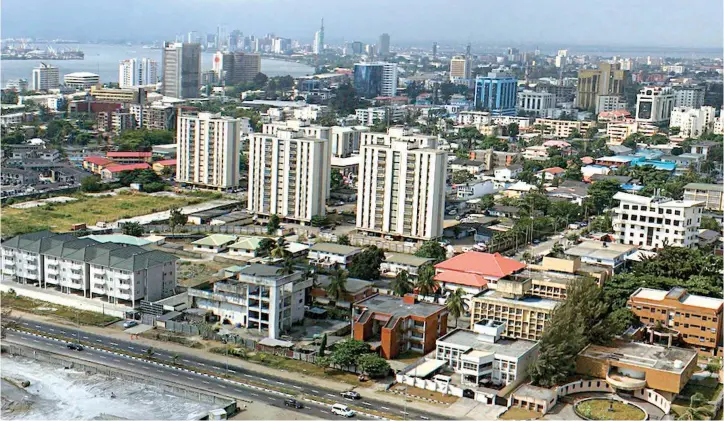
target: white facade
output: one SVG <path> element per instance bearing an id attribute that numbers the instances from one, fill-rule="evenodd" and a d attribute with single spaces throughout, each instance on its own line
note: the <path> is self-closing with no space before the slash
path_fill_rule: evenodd
<path id="1" fill-rule="evenodd" d="M 644 87 L 639 92 L 637 96 L 636 113 L 636 122 L 645 122 L 656 123 L 669 121 L 674 102 L 674 93 L 670 87 Z"/>
<path id="2" fill-rule="evenodd" d="M 490 125 L 492 122 L 492 118 L 489 112 L 479 111 L 464 111 L 457 114 L 457 124 L 466 125 L 473 125 L 477 126 L 484 125 Z"/>
<path id="3" fill-rule="evenodd" d="M 672 111 L 669 127 L 680 127 L 679 135 L 685 138 L 690 137 L 698 137 L 704 133 L 713 130 L 715 111 L 715 107 L 706 106 L 699 108 L 675 107 Z"/>
<path id="4" fill-rule="evenodd" d="M 325 138 L 318 138 L 311 133 L 307 135 L 306 131 L 287 128 L 277 130 L 275 134 L 266 134 L 268 125 L 264 125 L 264 133 L 251 135 L 249 146 L 248 210 L 257 214 L 268 215 L 276 214 L 281 218 L 309 222 L 313 216 L 324 215 L 326 211 L 325 203 L 329 194 L 331 165 L 329 141 Z M 309 131 L 314 131 L 314 126 L 310 126 Z"/>
<path id="5" fill-rule="evenodd" d="M 155 85 L 158 80 L 158 63 L 154 60 L 146 58 L 140 59 L 141 60 L 134 58 L 121 61 L 119 67 L 119 84 L 120 88 L 126 88 L 138 86 Z"/>
<path id="6" fill-rule="evenodd" d="M 538 92 L 526 90 L 517 94 L 517 109 L 520 111 L 524 111 L 528 113 L 534 113 L 538 116 L 545 117 L 551 117 L 555 108 L 556 98 L 554 94 L 546 92 Z"/>
<path id="7" fill-rule="evenodd" d="M 396 63 L 391 63 L 383 62 L 382 65 L 383 69 L 382 73 L 381 88 L 381 96 L 386 96 L 393 97 L 397 95 L 397 75 L 398 71 Z"/>
<path id="8" fill-rule="evenodd" d="M 367 126 L 371 126 L 379 122 L 393 122 L 403 118 L 404 112 L 401 107 L 391 106 L 385 106 L 381 107 L 373 107 L 358 109 L 355 110 L 355 119 L 361 124 Z"/>
<path id="9" fill-rule="evenodd" d="M 598 95 L 596 98 L 596 106 L 595 110 L 596 114 L 613 111 L 626 108 L 626 104 L 623 98 L 617 95 Z"/>
<path id="10" fill-rule="evenodd" d="M 359 151 L 360 143 L 360 138 L 361 132 L 369 131 L 369 127 L 345 127 L 335 126 L 330 128 L 331 157 L 345 158 L 350 156 L 355 152 Z"/>
<path id="11" fill-rule="evenodd" d="M 183 183 L 210 188 L 223 189 L 238 187 L 240 180 L 239 166 L 240 144 L 240 120 L 209 113 L 202 112 L 197 115 L 179 115 L 177 125 L 177 143 L 178 147 L 177 156 L 176 181 Z"/>
<path id="12" fill-rule="evenodd" d="M 724 134 L 724 116 L 720 114 L 720 116 L 715 118 L 713 124 L 713 133 L 716 134 Z"/>
<path id="13" fill-rule="evenodd" d="M 447 153 L 436 149 L 437 139 L 431 136 L 411 136 L 399 127 L 392 127 L 386 133 L 362 133 L 358 182 L 357 219 L 357 230 L 412 239 L 427 240 L 441 236 L 443 228 L 444 196 L 445 180 L 447 168 Z"/>
<path id="14" fill-rule="evenodd" d="M 489 181 L 482 182 L 472 182 L 463 184 L 455 185 L 456 197 L 461 200 L 465 200 L 477 198 L 481 197 L 488 194 L 494 194 L 496 190 L 493 182 Z"/>
<path id="15" fill-rule="evenodd" d="M 683 87 L 674 90 L 675 97 L 674 102 L 675 107 L 701 108 L 704 104 L 705 89 L 701 87 Z"/>
<path id="16" fill-rule="evenodd" d="M 32 90 L 42 90 L 46 91 L 59 88 L 60 84 L 59 67 L 54 66 L 43 63 L 41 63 L 39 67 L 34 68 L 32 74 Z"/>
<path id="17" fill-rule="evenodd" d="M 680 247 L 694 247 L 698 241 L 698 231 L 704 206 L 704 202 L 686 200 L 681 201 L 660 197 L 648 197 L 619 192 L 613 198 L 619 201 L 613 221 L 614 234 L 618 242 L 623 244 L 640 246 L 644 248 L 661 248 L 665 245 Z"/>
<path id="18" fill-rule="evenodd" d="M 79 89 L 88 89 L 93 86 L 99 85 L 100 81 L 99 75 L 88 72 L 75 72 L 64 75 L 64 84 L 68 87 Z"/>

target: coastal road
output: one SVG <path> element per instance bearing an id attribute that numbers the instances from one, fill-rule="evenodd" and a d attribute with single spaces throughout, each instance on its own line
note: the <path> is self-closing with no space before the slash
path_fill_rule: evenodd
<path id="1" fill-rule="evenodd" d="M 285 408 L 283 404 L 285 397 L 279 394 L 257 389 L 251 389 L 247 386 L 229 380 L 155 363 L 141 359 L 135 359 L 128 356 L 106 352 L 86 346 L 82 352 L 67 349 L 67 342 L 33 335 L 22 331 L 8 331 L 4 341 L 68 356 L 89 362 L 117 368 L 173 383 L 185 385 L 198 389 L 236 399 L 257 402 L 276 407 Z M 333 419 L 337 418 L 328 407 L 304 401 L 305 408 L 292 410 L 317 418 L 326 419 Z M 360 419 L 372 419 L 359 414 Z"/>
<path id="2" fill-rule="evenodd" d="M 335 390 L 309 383 L 294 380 L 294 373 L 289 373 L 284 377 L 271 375 L 254 371 L 248 367 L 242 367 L 234 364 L 234 360 L 231 356 L 228 363 L 224 364 L 186 353 L 178 353 L 177 363 L 187 368 L 255 383 L 260 386 L 267 386 L 273 389 L 283 389 L 323 400 L 327 402 L 341 403 L 375 411 L 399 418 L 430 420 L 431 419 L 451 419 L 438 413 L 430 413 L 414 409 L 414 402 L 406 408 L 402 405 L 390 403 L 386 401 L 376 400 L 369 396 L 374 391 L 360 391 L 363 399 L 352 401 L 343 399 L 339 394 L 345 390 Z M 79 340 L 83 344 L 91 346 L 95 345 L 106 349 L 135 354 L 140 357 L 145 354 L 147 347 L 133 342 L 91 333 L 69 327 L 28 320 L 20 320 L 20 327 L 55 336 L 60 336 L 73 341 Z M 153 357 L 155 361 L 172 364 L 174 354 L 161 348 L 154 347 Z M 279 404 L 283 403 L 281 397 L 276 397 Z"/>

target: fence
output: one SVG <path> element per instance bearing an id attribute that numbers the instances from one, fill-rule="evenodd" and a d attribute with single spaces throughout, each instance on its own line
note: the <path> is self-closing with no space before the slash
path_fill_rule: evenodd
<path id="1" fill-rule="evenodd" d="M 354 246 L 362 247 L 370 245 L 374 245 L 389 252 L 393 252 L 409 254 L 414 254 L 419 248 L 421 244 L 415 243 L 408 243 L 386 240 L 380 237 L 373 237 L 356 234 L 350 234 L 349 236 L 350 244 Z"/>
<path id="2" fill-rule="evenodd" d="M 256 225 L 248 225 L 244 226 L 234 225 L 187 225 L 174 228 L 174 232 L 178 234 L 191 233 L 191 234 L 198 233 L 204 234 L 207 233 L 217 233 L 243 235 L 268 235 L 266 226 Z M 146 232 L 167 233 L 172 231 L 171 226 L 166 224 L 151 224 L 143 226 Z M 287 229 L 282 229 L 280 234 L 284 236 L 291 234 L 293 230 Z"/>
<path id="3" fill-rule="evenodd" d="M 193 324 L 192 323 L 169 320 L 165 322 L 165 329 L 177 333 L 193 336 L 201 336 L 205 339 L 228 343 L 233 345 L 240 346 L 253 350 L 257 349 L 257 341 L 248 338 L 244 338 L 233 335 L 223 336 L 212 331 L 199 328 L 199 325 Z"/>

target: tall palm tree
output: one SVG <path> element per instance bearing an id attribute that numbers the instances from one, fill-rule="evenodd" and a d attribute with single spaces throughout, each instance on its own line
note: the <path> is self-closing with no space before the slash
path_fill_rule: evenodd
<path id="1" fill-rule="evenodd" d="M 291 256 L 287 255 L 288 256 L 285 256 L 281 266 L 277 269 L 277 274 L 280 275 L 289 275 L 293 274 L 295 270 L 293 258 L 292 260 Z"/>
<path id="2" fill-rule="evenodd" d="M 394 295 L 402 296 L 413 291 L 413 284 L 409 277 L 409 273 L 404 270 L 398 273 L 392 282 L 391 285 Z"/>
<path id="3" fill-rule="evenodd" d="M 287 249 L 288 245 L 284 237 L 280 237 L 276 242 L 275 247 L 271 251 L 271 256 L 274 258 L 285 258 L 289 253 Z"/>
<path id="4" fill-rule="evenodd" d="M 327 293 L 330 298 L 337 300 L 341 297 L 347 292 L 346 289 L 347 272 L 342 269 L 337 269 L 331 278 L 330 283 L 327 287 Z"/>
<path id="5" fill-rule="evenodd" d="M 430 264 L 425 264 L 419 268 L 417 278 L 415 285 L 417 289 L 419 294 L 423 296 L 428 296 L 433 295 L 437 291 L 439 287 L 438 282 L 434 279 L 435 273 L 434 267 Z"/>
<path id="6" fill-rule="evenodd" d="M 305 281 L 311 279 L 312 281 L 312 287 L 316 288 L 317 287 L 319 286 L 318 279 L 318 275 L 316 271 L 312 268 L 306 268 L 302 275 L 303 280 Z"/>
<path id="7" fill-rule="evenodd" d="M 455 318 L 455 327 L 457 328 L 458 324 L 458 320 L 460 316 L 464 313 L 465 309 L 464 304 L 464 299 L 465 291 L 461 288 L 459 288 L 449 295 L 446 300 L 446 306 L 449 314 Z"/>

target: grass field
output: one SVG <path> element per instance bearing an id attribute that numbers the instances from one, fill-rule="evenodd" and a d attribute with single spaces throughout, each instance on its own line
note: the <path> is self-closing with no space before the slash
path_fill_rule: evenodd
<path id="1" fill-rule="evenodd" d="M 204 199 L 191 197 L 158 197 L 136 192 L 125 192 L 115 196 L 89 197 L 80 194 L 72 196 L 80 200 L 63 204 L 51 204 L 40 207 L 28 209 L 15 209 L 8 206 L 3 206 L 0 218 L 0 224 L 4 237 L 46 229 L 57 231 L 68 231 L 74 223 L 85 223 L 89 225 L 94 225 L 100 221 L 112 222 L 119 219 L 132 217 L 169 209 L 173 206 L 183 206 L 200 202 Z"/>
<path id="2" fill-rule="evenodd" d="M 508 420 L 524 420 L 537 419 L 543 415 L 539 412 L 533 411 L 521 408 L 515 407 L 511 407 L 498 417 L 499 419 Z"/>
<path id="3" fill-rule="evenodd" d="M 634 406 L 625 404 L 618 401 L 612 401 L 608 399 L 593 399 L 582 402 L 577 406 L 577 410 L 588 418 L 596 420 L 640 420 L 644 419 L 645 413 L 640 409 Z M 613 409 L 609 411 L 611 404 Z"/>
<path id="4" fill-rule="evenodd" d="M 120 320 L 119 318 L 94 312 L 79 310 L 69 307 L 43 301 L 15 295 L 10 293 L 2 293 L 0 299 L 0 304 L 3 306 L 25 312 L 51 317 L 85 325 L 104 326 L 109 323 Z"/>

